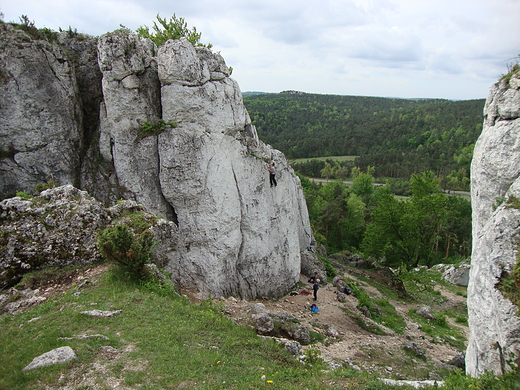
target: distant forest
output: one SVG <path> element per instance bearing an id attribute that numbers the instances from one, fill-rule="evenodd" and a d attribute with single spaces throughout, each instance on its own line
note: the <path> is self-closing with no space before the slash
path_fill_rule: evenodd
<path id="1" fill-rule="evenodd" d="M 464 178 L 464 188 L 468 185 L 469 171 L 474 145 L 482 129 L 485 99 L 458 101 L 439 99 L 407 99 L 313 94 L 291 91 L 274 94 L 244 94 L 244 102 L 261 139 L 281 151 L 290 159 L 335 156 L 359 156 L 352 164 L 364 171 L 369 167 L 374 167 L 373 176 L 379 178 L 409 179 L 410 175 L 428 170 L 433 172 L 440 178 L 453 177 Z"/>

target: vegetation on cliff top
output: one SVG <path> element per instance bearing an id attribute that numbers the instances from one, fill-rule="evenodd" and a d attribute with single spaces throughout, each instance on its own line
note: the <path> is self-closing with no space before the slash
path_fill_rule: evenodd
<path id="1" fill-rule="evenodd" d="M 200 43 L 201 33 L 197 31 L 196 26 L 189 30 L 187 23 L 184 18 L 178 17 L 174 14 L 169 20 L 161 17 L 157 14 L 157 21 L 153 21 L 152 32 L 148 26 L 140 26 L 136 31 L 138 36 L 151 39 L 157 46 L 162 46 L 168 39 L 179 39 L 184 36 L 193 46 L 203 46 L 208 48 L 212 48 L 212 44 L 204 44 Z"/>

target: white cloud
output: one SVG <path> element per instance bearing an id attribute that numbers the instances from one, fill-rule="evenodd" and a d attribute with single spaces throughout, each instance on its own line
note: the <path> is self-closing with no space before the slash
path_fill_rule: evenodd
<path id="1" fill-rule="evenodd" d="M 439 97 L 461 99 L 486 97 L 489 88 L 519 53 L 518 40 L 520 33 L 520 1 L 516 0 L 319 0 L 192 0 L 89 0 L 10 0 L 0 6 L 5 21 L 17 20 L 24 13 L 40 27 L 59 28 L 75 27 L 78 31 L 95 35 L 114 30 L 122 24 L 134 31 L 139 25 L 151 25 L 158 13 L 163 17 L 184 17 L 190 27 L 196 26 L 204 43 L 211 42 L 234 69 L 233 77 L 237 79 L 243 91 L 254 90 L 274 92 L 291 89 L 322 93 L 412 97 Z"/>

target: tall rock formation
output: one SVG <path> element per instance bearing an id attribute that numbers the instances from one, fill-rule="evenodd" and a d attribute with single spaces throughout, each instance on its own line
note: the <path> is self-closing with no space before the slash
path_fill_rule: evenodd
<path id="1" fill-rule="evenodd" d="M 24 31 L 14 29 L 11 25 L 1 23 L 0 31 L 0 194 L 5 195 L 29 188 L 33 189 L 38 183 L 45 182 L 52 178 L 61 183 L 79 184 L 80 151 L 83 146 L 81 104 L 74 69 L 61 46 L 42 40 L 31 39 Z"/>
<path id="2" fill-rule="evenodd" d="M 89 37 L 83 45 L 98 45 L 91 55 L 83 55 L 77 43 L 60 35 L 60 44 L 42 44 L 48 52 L 58 52 L 64 44 L 74 65 L 62 66 L 71 72 L 60 72 L 70 78 L 70 94 L 53 102 L 53 109 L 60 112 L 49 116 L 72 120 L 74 124 L 57 127 L 63 131 L 72 131 L 76 138 L 63 135 L 49 136 L 50 144 L 63 145 L 62 154 L 71 150 L 64 166 L 70 174 L 58 176 L 52 169 L 58 162 L 49 162 L 48 172 L 25 179 L 17 171 L 7 176 L 7 170 L 0 165 L 2 181 L 13 178 L 1 192 L 4 196 L 10 192 L 24 190 L 30 192 L 36 182 L 46 182 L 51 175 L 61 183 L 78 185 L 108 206 L 120 198 L 135 200 L 148 210 L 178 224 L 177 242 L 172 242 L 157 261 L 172 273 L 172 278 L 182 286 L 199 289 L 206 296 L 236 295 L 246 298 L 281 295 L 299 280 L 301 252 L 313 238 L 300 182 L 282 153 L 260 142 L 243 103 L 240 90 L 221 56 L 203 47 L 194 47 L 185 39 L 169 41 L 158 49 L 150 40 L 140 39 L 123 29 L 95 38 Z M 16 92 L 15 85 L 31 85 L 29 74 L 9 70 L 8 99 L 2 97 L 6 113 L 20 110 L 24 101 Z M 20 118 L 7 117 L 1 127 L 2 145 L 15 145 Z M 19 167 L 19 145 L 3 150 L 0 163 Z M 31 140 L 56 130 L 51 123 L 43 123 L 37 127 L 31 126 L 26 139 Z M 267 161 L 276 161 L 278 187 L 269 187 Z M 43 86 L 34 86 L 31 93 L 39 93 L 57 71 L 53 68 L 41 71 Z M 38 113 L 29 111 L 27 121 L 31 124 L 49 101 L 36 99 Z M 25 37 L 32 47 L 17 67 L 33 61 L 30 53 L 38 47 L 38 42 Z M 24 169 L 37 169 L 39 161 L 35 158 Z M 10 41 L 1 43 L 6 50 L 15 50 Z M 142 132 L 145 127 L 155 126 L 158 132 Z"/>
<path id="3" fill-rule="evenodd" d="M 507 362 L 515 355 L 520 356 L 520 321 L 518 308 L 505 297 L 497 287 L 502 278 L 511 273 L 518 261 L 520 230 L 520 211 L 514 203 L 514 199 L 520 199 L 520 73 L 514 72 L 491 87 L 484 110 L 484 127 L 475 147 L 471 169 L 471 177 L 473 220 L 473 239 L 472 260 L 468 290 L 468 303 L 469 325 L 471 332 L 466 357 L 466 370 L 469 375 L 478 376 L 488 370 L 500 374 L 508 369 Z"/>

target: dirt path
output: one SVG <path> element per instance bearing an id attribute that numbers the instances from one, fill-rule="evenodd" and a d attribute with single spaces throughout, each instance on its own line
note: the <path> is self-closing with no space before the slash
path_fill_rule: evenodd
<path id="1" fill-rule="evenodd" d="M 409 377 L 400 373 L 404 361 L 412 361 L 416 373 L 424 364 L 424 369 L 434 366 L 443 367 L 445 363 L 462 352 L 448 343 L 437 341 L 421 332 L 420 326 L 407 317 L 410 309 L 415 308 L 417 304 L 409 304 L 397 301 L 390 301 L 397 311 L 406 321 L 406 330 L 402 336 L 378 324 L 382 328 L 389 334 L 384 336 L 376 335 L 361 328 L 352 317 L 347 314 L 344 309 L 362 316 L 357 306 L 358 300 L 352 295 L 347 296 L 346 302 L 338 302 L 338 289 L 329 283 L 318 290 L 318 301 L 314 301 L 312 295 L 301 294 L 292 296 L 288 295 L 276 301 L 266 300 L 258 300 L 246 302 L 232 298 L 226 300 L 227 314 L 240 324 L 252 326 L 251 315 L 248 310 L 256 303 L 260 302 L 264 304 L 267 310 L 278 313 L 284 312 L 293 315 L 313 331 L 322 333 L 327 325 L 332 325 L 337 331 L 340 337 L 334 342 L 327 345 L 316 343 L 303 348 L 319 349 L 324 359 L 328 361 L 336 360 L 348 362 L 354 367 L 400 378 Z M 427 361 L 423 363 L 420 359 L 413 359 L 403 354 L 403 345 L 413 343 L 426 352 Z M 448 300 L 452 304 L 464 302 L 465 298 L 443 290 L 441 292 Z M 374 298 L 382 298 L 380 292 L 373 287 L 364 284 L 363 288 Z M 307 277 L 302 276 L 300 281 L 307 286 L 307 291 L 312 292 L 311 286 L 307 281 Z M 312 313 L 308 307 L 315 302 L 319 308 L 319 313 Z M 353 275 L 347 274 L 348 279 L 356 279 Z M 456 325 L 462 328 L 467 335 L 467 327 Z"/>

